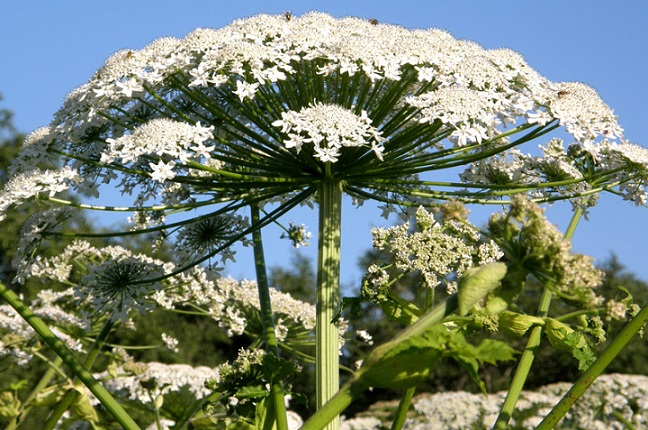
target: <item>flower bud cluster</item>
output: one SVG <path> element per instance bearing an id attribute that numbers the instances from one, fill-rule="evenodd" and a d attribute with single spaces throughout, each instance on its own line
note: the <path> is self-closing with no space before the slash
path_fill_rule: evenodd
<path id="1" fill-rule="evenodd" d="M 444 283 L 451 293 L 456 289 L 455 278 L 471 267 L 497 261 L 503 254 L 495 242 L 483 238 L 478 229 L 463 219 L 457 219 L 452 216 L 443 217 L 441 210 L 436 216 L 421 207 L 416 212 L 415 223 L 412 227 L 409 222 L 389 228 L 377 228 L 372 231 L 374 247 L 392 257 L 395 268 L 401 273 L 421 273 L 424 287 L 433 288 Z M 389 276 L 387 271 L 376 266 L 370 266 L 368 273 L 372 283 L 377 287 L 388 283 Z M 450 203 L 455 208 L 447 213 L 457 214 L 456 209 L 457 203 Z"/>
<path id="2" fill-rule="evenodd" d="M 550 288 L 563 299 L 572 302 L 578 302 L 588 307 L 596 306 L 602 303 L 602 298 L 596 295 L 595 289 L 602 283 L 603 272 L 595 268 L 592 257 L 572 252 L 570 240 L 565 239 L 560 231 L 544 217 L 544 211 L 537 205 L 525 197 L 518 196 L 513 199 L 508 212 L 494 214 L 489 221 L 489 234 L 505 252 L 506 258 L 514 264 L 518 264 Z"/>

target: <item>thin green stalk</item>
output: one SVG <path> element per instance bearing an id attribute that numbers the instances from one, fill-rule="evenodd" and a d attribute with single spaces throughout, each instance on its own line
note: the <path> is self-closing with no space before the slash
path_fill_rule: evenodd
<path id="1" fill-rule="evenodd" d="M 317 277 L 316 327 L 316 403 L 317 409 L 321 409 L 335 394 L 339 388 L 339 330 L 334 320 L 339 308 L 340 270 L 340 242 L 342 191 L 340 182 L 327 176 L 318 186 L 319 221 Z M 335 418 L 324 429 L 329 430 L 337 430 L 339 426 L 339 419 Z"/>
<path id="2" fill-rule="evenodd" d="M 405 422 L 407 415 L 411 402 L 416 390 L 416 387 L 411 387 L 404 390 L 401 396 L 401 399 L 397 408 L 394 420 L 391 427 L 391 430 L 401 430 Z"/>
<path id="3" fill-rule="evenodd" d="M 16 294 L 0 282 L 0 296 L 5 299 L 12 308 L 32 327 L 45 343 L 47 343 L 54 351 L 81 381 L 97 398 L 103 405 L 122 426 L 125 430 L 139 430 L 139 427 L 107 390 L 95 379 L 91 373 L 87 371 L 65 344 L 59 339 L 56 336 L 42 320 L 35 315 L 20 299 Z"/>
<path id="4" fill-rule="evenodd" d="M 608 346 L 598 358 L 574 384 L 558 403 L 536 428 L 536 430 L 549 430 L 555 427 L 558 423 L 596 379 L 625 346 L 646 323 L 648 320 L 648 303 L 646 303 L 641 311 L 630 321 L 613 341 Z"/>
<path id="5" fill-rule="evenodd" d="M 499 414 L 493 428 L 497 430 L 503 430 L 508 428 L 508 423 L 512 415 L 525 383 L 527 379 L 537 351 L 541 341 L 542 327 L 538 326 L 531 329 L 527 344 L 522 354 L 508 392 Z M 537 312 L 537 316 L 543 317 L 547 315 L 552 299 L 552 292 L 545 286 Z M 564 235 L 565 239 L 571 239 L 580 220 L 583 214 L 582 208 L 577 208 Z"/>
<path id="6" fill-rule="evenodd" d="M 273 318 L 265 260 L 261 229 L 255 229 L 252 234 L 255 263 L 261 318 L 267 351 L 279 358 L 279 348 L 275 333 L 274 318 Z M 285 405 L 282 381 L 271 381 L 271 393 L 272 399 L 271 403 L 273 408 L 278 430 L 287 430 L 288 426 Z M 251 212 L 252 226 L 260 222 L 260 211 L 258 205 L 251 205 Z"/>
<path id="7" fill-rule="evenodd" d="M 405 389 L 401 395 L 401 398 L 392 423 L 391 430 L 401 430 L 404 424 L 414 395 L 417 387 L 416 386 Z M 427 312 L 434 307 L 435 293 L 434 289 L 427 289 L 425 297 L 425 311 Z"/>
<path id="8" fill-rule="evenodd" d="M 63 362 L 61 358 L 57 356 L 55 360 L 51 363 L 47 370 L 25 400 L 19 416 L 14 418 L 5 428 L 5 430 L 14 430 L 22 424 L 26 418 L 32 406 L 30 403 L 41 391 L 47 387 L 54 376 L 57 373 L 56 368 L 60 366 Z"/>
<path id="9" fill-rule="evenodd" d="M 53 409 L 44 425 L 42 430 L 49 430 L 54 429 L 63 415 L 69 408 L 78 395 L 77 391 L 73 389 L 69 389 Z M 101 331 L 95 340 L 82 366 L 89 371 L 91 369 L 97 357 L 105 343 L 105 341 L 115 325 L 115 322 L 108 319 L 105 323 Z"/>

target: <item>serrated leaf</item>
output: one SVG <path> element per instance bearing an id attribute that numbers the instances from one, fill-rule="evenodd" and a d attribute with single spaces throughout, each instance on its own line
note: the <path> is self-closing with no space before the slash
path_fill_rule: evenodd
<path id="1" fill-rule="evenodd" d="M 572 356 L 579 362 L 579 370 L 583 371 L 589 368 L 594 362 L 596 358 L 591 348 L 581 333 L 577 332 L 573 332 L 565 338 L 565 344 L 569 345 L 573 348 L 571 350 Z"/>
<path id="2" fill-rule="evenodd" d="M 504 263 L 496 262 L 477 267 L 472 268 L 465 271 L 458 281 L 458 311 L 459 315 L 466 315 L 475 305 L 492 291 L 500 286 L 500 282 L 506 274 L 507 268 Z"/>
<path id="3" fill-rule="evenodd" d="M 263 357 L 262 366 L 263 372 L 267 380 L 271 383 L 284 380 L 288 377 L 294 375 L 296 371 L 296 366 L 292 363 L 273 354 L 267 354 Z"/>
<path id="4" fill-rule="evenodd" d="M 479 344 L 479 345 L 475 347 L 477 355 L 481 362 L 496 365 L 500 362 L 505 361 L 510 361 L 514 359 L 517 351 L 505 342 L 492 339 L 486 339 Z"/>

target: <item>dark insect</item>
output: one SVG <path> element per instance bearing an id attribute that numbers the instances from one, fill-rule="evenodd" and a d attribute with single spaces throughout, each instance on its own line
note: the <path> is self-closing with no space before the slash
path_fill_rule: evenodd
<path id="1" fill-rule="evenodd" d="M 558 97 L 562 97 L 568 95 L 569 93 L 570 92 L 565 90 L 561 90 L 559 91 L 558 91 L 557 95 Z"/>
<path id="2" fill-rule="evenodd" d="M 373 19 L 369 19 L 369 22 L 373 25 L 378 25 L 379 21 L 377 19 L 371 18 Z"/>
<path id="3" fill-rule="evenodd" d="M 289 21 L 293 18 L 293 16 L 292 12 L 288 11 L 286 12 L 284 12 L 283 15 L 286 20 Z"/>

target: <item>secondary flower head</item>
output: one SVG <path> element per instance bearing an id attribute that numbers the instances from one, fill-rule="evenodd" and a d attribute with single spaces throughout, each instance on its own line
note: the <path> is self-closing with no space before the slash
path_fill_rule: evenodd
<path id="1" fill-rule="evenodd" d="M 290 111 L 281 113 L 282 119 L 275 121 L 272 125 L 281 128 L 282 133 L 287 134 L 288 139 L 284 141 L 286 148 L 293 148 L 299 153 L 304 143 L 312 144 L 313 150 L 313 156 L 323 162 L 337 162 L 343 147 L 359 147 L 370 145 L 378 158 L 382 159 L 382 148 L 376 145 L 381 142 L 380 132 L 371 126 L 371 120 L 367 117 L 367 113 L 363 110 L 359 116 L 352 111 L 336 105 L 325 105 L 320 103 L 313 106 L 306 107 L 297 112 Z"/>

